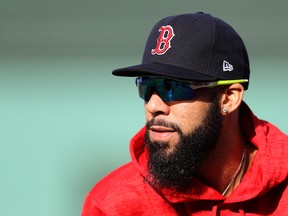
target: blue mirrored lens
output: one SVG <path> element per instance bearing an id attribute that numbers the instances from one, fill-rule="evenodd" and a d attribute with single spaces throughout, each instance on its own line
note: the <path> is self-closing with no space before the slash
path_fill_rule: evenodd
<path id="1" fill-rule="evenodd" d="M 164 102 L 178 101 L 187 100 L 192 100 L 195 96 L 195 92 L 189 85 L 189 83 L 185 82 L 178 81 L 170 79 L 160 78 L 145 77 L 141 77 L 136 79 L 136 84 L 138 88 L 139 94 L 140 97 L 147 102 L 147 100 L 148 102 L 155 91 Z"/>

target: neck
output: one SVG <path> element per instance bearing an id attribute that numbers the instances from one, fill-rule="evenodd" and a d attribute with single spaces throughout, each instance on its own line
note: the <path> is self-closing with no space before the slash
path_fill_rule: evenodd
<path id="1" fill-rule="evenodd" d="M 197 177 L 206 184 L 216 189 L 220 193 L 225 196 L 229 196 L 232 192 L 239 184 L 247 169 L 250 162 L 250 150 L 249 144 L 244 138 L 240 130 L 238 130 L 231 128 L 233 129 L 226 129 L 224 136 L 220 136 L 219 143 L 218 141 L 217 146 L 213 151 L 203 163 L 197 173 Z M 245 146 L 247 147 L 245 150 Z"/>
<path id="2" fill-rule="evenodd" d="M 231 180 L 221 195 L 226 196 L 229 191 L 233 188 L 233 183 L 235 186 L 238 177 L 240 178 L 239 181 L 240 182 L 241 182 L 245 173 L 246 169 L 246 165 L 247 151 L 247 145 L 245 142 L 244 147 L 244 148 L 242 156 L 241 161 L 237 170 L 233 176 L 232 175 Z"/>

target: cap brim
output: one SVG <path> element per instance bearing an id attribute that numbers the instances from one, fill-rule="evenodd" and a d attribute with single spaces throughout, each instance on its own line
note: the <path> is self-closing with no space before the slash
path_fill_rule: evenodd
<path id="1" fill-rule="evenodd" d="M 169 65 L 156 62 L 152 62 L 154 63 L 149 63 L 136 65 L 134 66 L 117 69 L 113 71 L 112 72 L 113 75 L 118 76 L 132 77 L 145 76 L 162 76 L 177 79 L 183 80 L 200 81 L 214 81 L 220 79 L 218 78 L 207 75 L 194 71 L 185 68 Z"/>

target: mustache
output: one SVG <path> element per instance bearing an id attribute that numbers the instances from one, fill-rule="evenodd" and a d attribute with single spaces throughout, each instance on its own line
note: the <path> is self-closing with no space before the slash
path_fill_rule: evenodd
<path id="1" fill-rule="evenodd" d="M 150 127 L 155 126 L 161 126 L 174 129 L 176 131 L 182 134 L 182 132 L 180 128 L 177 124 L 163 120 L 164 119 L 160 119 L 152 118 L 151 120 L 146 122 L 146 129 L 150 129 Z"/>

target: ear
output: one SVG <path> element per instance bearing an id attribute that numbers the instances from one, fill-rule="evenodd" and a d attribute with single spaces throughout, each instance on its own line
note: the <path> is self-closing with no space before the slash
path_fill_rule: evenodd
<path id="1" fill-rule="evenodd" d="M 244 93 L 244 87 L 240 84 L 238 82 L 227 87 L 222 93 L 220 103 L 223 116 L 224 115 L 226 115 L 238 109 L 242 101 Z"/>

